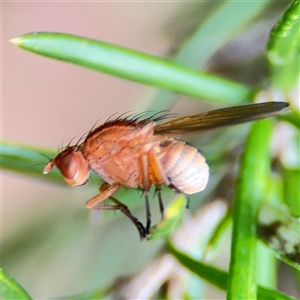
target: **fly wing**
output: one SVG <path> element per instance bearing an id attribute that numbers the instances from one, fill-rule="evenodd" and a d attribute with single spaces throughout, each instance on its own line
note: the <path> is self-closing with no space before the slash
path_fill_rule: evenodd
<path id="1" fill-rule="evenodd" d="M 155 134 L 168 134 L 177 136 L 184 134 L 195 132 L 201 132 L 221 127 L 244 123 L 258 119 L 264 118 L 275 115 L 284 110 L 290 104 L 283 102 L 267 102 L 265 103 L 261 103 L 239 106 L 225 108 L 209 111 L 201 114 L 178 118 L 155 126 L 154 131 Z"/>

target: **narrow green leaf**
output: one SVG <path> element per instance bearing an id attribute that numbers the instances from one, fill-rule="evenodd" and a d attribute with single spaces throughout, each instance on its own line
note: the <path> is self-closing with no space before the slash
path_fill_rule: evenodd
<path id="1" fill-rule="evenodd" d="M 185 209 L 187 201 L 186 197 L 185 196 L 181 194 L 176 197 L 170 204 L 165 211 L 164 215 L 164 219 L 150 229 L 150 231 L 151 235 L 147 238 L 147 240 L 151 240 L 164 239 L 172 233 L 175 229 L 181 223 L 185 213 Z"/>
<path id="2" fill-rule="evenodd" d="M 300 169 L 289 169 L 285 168 L 283 169 L 284 189 L 284 200 L 289 209 L 290 213 L 295 217 L 299 218 L 300 216 L 300 190 L 299 186 L 300 182 Z"/>
<path id="3" fill-rule="evenodd" d="M 232 218 L 232 212 L 230 211 L 228 211 L 224 217 L 222 219 L 214 230 L 214 231 L 206 245 L 203 256 L 205 257 L 206 254 L 211 251 L 215 250 L 219 244 L 221 239 L 228 228 L 231 222 Z"/>
<path id="4" fill-rule="evenodd" d="M 228 277 L 226 272 L 217 268 L 213 266 L 208 265 L 201 262 L 197 261 L 186 254 L 177 250 L 169 241 L 167 244 L 167 250 L 182 264 L 192 272 L 199 276 L 201 278 L 207 281 L 217 287 L 223 290 L 226 290 L 227 286 L 227 279 Z"/>
<path id="5" fill-rule="evenodd" d="M 278 115 L 278 117 L 280 120 L 288 122 L 294 126 L 298 129 L 300 130 L 300 112 L 295 110 L 292 108 L 289 109 L 291 110 L 290 112 L 286 114 Z"/>
<path id="6" fill-rule="evenodd" d="M 269 67 L 270 78 L 273 85 L 282 89 L 287 90 L 295 85 L 297 80 L 299 79 L 299 42 L 300 34 L 299 27 L 300 29 L 299 18 L 300 4 L 299 0 L 294 0 L 290 5 L 285 12 L 282 17 L 272 30 L 267 47 L 267 56 Z"/>
<path id="7" fill-rule="evenodd" d="M 167 244 L 167 248 L 170 253 L 184 266 L 201 278 L 205 280 L 219 288 L 225 291 L 227 287 L 228 275 L 225 271 L 219 269 L 213 266 L 205 264 L 194 259 L 182 252 L 177 249 L 169 242 Z M 253 299 L 257 298 L 260 299 L 278 299 L 276 300 L 283 299 L 290 300 L 295 298 L 286 295 L 273 290 L 268 289 L 260 286 L 258 286 L 257 290 L 257 294 Z M 251 299 L 249 298 L 235 298 L 238 299 Z"/>
<path id="8" fill-rule="evenodd" d="M 207 16 L 204 22 L 200 24 L 199 28 L 181 48 L 179 53 L 174 57 L 175 61 L 182 63 L 188 66 L 202 66 L 203 68 L 205 62 L 227 42 L 234 36 L 235 36 L 244 29 L 246 25 L 256 17 L 263 12 L 267 5 L 269 5 L 272 0 L 255 2 L 249 1 L 229 1 L 231 0 L 219 2 L 217 8 L 213 10 L 211 14 Z M 226 22 L 222 22 L 222 26 L 220 26 L 220 20 L 226 20 Z M 213 37 L 210 35 L 213 31 Z M 200 53 L 199 55 L 199 49 L 201 49 Z"/>
<path id="9" fill-rule="evenodd" d="M 57 152 L 42 148 L 39 148 L 25 145 L 13 144 L 15 143 L 2 142 L 1 147 L 1 153 L 0 168 L 11 171 L 17 172 L 23 175 L 27 175 L 53 183 L 63 185 L 65 185 L 60 172 L 55 167 L 46 177 L 43 173 L 43 170 L 46 165 L 50 159 L 54 158 L 57 154 Z M 90 178 L 97 178 L 97 180 L 91 180 L 92 183 L 99 185 L 99 176 L 93 173 L 92 173 Z"/>
<path id="10" fill-rule="evenodd" d="M 216 7 L 208 14 L 204 14 L 205 18 L 199 25 L 195 32 L 191 34 L 172 58 L 174 62 L 193 68 L 203 68 L 209 59 L 223 46 L 235 36 L 244 30 L 245 26 L 264 11 L 265 7 L 273 1 L 260 1 L 256 2 L 242 1 L 229 1 L 214 3 Z M 176 97 L 174 93 L 166 91 L 158 91 L 153 98 L 153 91 L 151 91 L 151 97 L 147 96 L 137 104 L 137 110 L 151 110 L 155 111 L 160 110 L 167 109 L 174 104 Z M 202 9 L 202 13 L 212 6 L 212 2 L 202 2 L 200 7 L 196 9 Z M 243 103 L 243 100 L 249 100 L 241 96 L 240 101 L 234 103 L 235 104 Z M 233 104 L 231 100 L 226 104 Z M 219 25 L 221 20 L 222 26 Z M 222 20 L 227 20 L 223 23 Z M 213 32 L 213 36 L 210 34 Z"/>
<path id="11" fill-rule="evenodd" d="M 278 262 L 276 257 L 271 249 L 264 244 L 260 242 L 258 243 L 257 244 L 257 284 L 261 285 L 265 287 L 273 289 L 277 289 L 277 279 L 278 271 L 277 273 L 278 266 Z M 268 270 L 268 272 L 265 272 L 261 270 Z"/>
<path id="12" fill-rule="evenodd" d="M 158 87 L 178 93 L 185 94 L 194 97 L 218 102 L 233 103 L 238 103 L 245 99 L 249 98 L 250 93 L 249 89 L 241 85 L 231 81 L 182 66 L 174 62 L 129 49 L 107 43 L 72 35 L 57 33 L 36 32 L 27 34 L 10 40 L 13 43 L 29 51 L 49 57 L 68 62 L 88 68 L 113 75 L 130 80 Z"/>
<path id="13" fill-rule="evenodd" d="M 63 184 L 62 176 L 57 170 L 53 170 L 47 177 L 43 175 L 43 170 L 49 159 L 46 157 L 53 158 L 57 153 L 45 149 L 35 148 L 30 146 L 20 145 L 4 142 L 1 145 L 1 163 L 0 168 L 6 169 L 12 171 L 16 171 L 26 175 L 30 175 L 42 179 L 50 180 L 54 182 Z"/>
<path id="14" fill-rule="evenodd" d="M 267 119 L 255 122 L 249 134 L 241 164 L 239 177 L 237 185 L 235 204 L 233 214 L 233 231 L 230 268 L 228 287 L 228 299 L 254 299 L 256 295 L 257 276 L 256 272 L 256 225 L 260 203 L 264 198 L 267 188 L 267 184 L 269 176 L 269 162 L 270 158 L 269 149 L 269 145 L 272 129 L 272 120 Z"/>
<path id="15" fill-rule="evenodd" d="M 0 291 L 1 299 L 3 300 L 20 299 L 24 299 L 24 300 L 28 299 L 32 299 L 26 292 L 15 280 L 10 277 L 4 272 L 2 268 L 0 268 Z"/>

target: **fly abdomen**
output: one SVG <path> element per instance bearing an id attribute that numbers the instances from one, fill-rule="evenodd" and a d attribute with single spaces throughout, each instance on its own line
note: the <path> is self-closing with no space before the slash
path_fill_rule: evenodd
<path id="1" fill-rule="evenodd" d="M 194 147 L 190 146 L 182 141 L 172 141 L 168 146 L 161 148 L 160 160 L 165 172 L 171 183 L 177 189 L 186 194 L 191 194 L 196 193 L 201 191 L 205 188 L 208 181 L 209 173 L 209 169 L 202 154 Z"/>

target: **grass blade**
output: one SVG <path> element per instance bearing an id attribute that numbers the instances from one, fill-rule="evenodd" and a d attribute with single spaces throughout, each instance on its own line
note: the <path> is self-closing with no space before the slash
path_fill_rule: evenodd
<path id="1" fill-rule="evenodd" d="M 58 153 L 44 149 L 36 148 L 29 146 L 22 145 L 3 142 L 1 145 L 1 163 L 0 168 L 21 173 L 23 175 L 30 175 L 42 179 L 46 179 L 42 172 L 47 163 L 49 159 L 46 157 L 52 158 Z M 47 180 L 53 181 L 56 183 L 63 183 L 61 176 L 57 170 L 54 170 L 49 176 Z"/>
<path id="2" fill-rule="evenodd" d="M 245 28 L 245 26 L 261 13 L 271 1 L 264 1 L 256 2 L 242 1 L 238 2 L 234 1 L 225 1 L 219 2 L 219 6 L 215 9 L 199 27 L 199 28 L 195 33 L 182 47 L 174 59 L 178 62 L 190 66 L 204 66 L 205 62 L 219 49 L 234 36 L 235 36 Z M 226 22 L 222 22 L 222 26 L 220 26 L 220 20 L 227 20 Z M 212 31 L 214 33 L 212 39 L 211 35 Z M 201 49 L 201 53 L 199 56 L 199 49 Z"/>
<path id="3" fill-rule="evenodd" d="M 0 289 L 1 299 L 5 300 L 14 299 L 24 299 L 24 300 L 28 299 L 32 299 L 18 283 L 10 277 L 0 268 Z"/>
<path id="4" fill-rule="evenodd" d="M 198 276 L 219 288 L 223 290 L 226 290 L 228 278 L 228 274 L 224 271 L 212 266 L 203 263 L 196 260 L 182 252 L 177 249 L 169 242 L 167 244 L 167 248 L 170 253 L 183 265 Z M 286 295 L 279 292 L 262 287 L 258 286 L 257 293 L 253 299 L 257 298 L 260 299 L 278 299 L 276 300 L 283 299 L 290 300 L 295 298 Z M 237 299 L 251 299 L 249 298 L 234 298 Z"/>
<path id="5" fill-rule="evenodd" d="M 237 83 L 182 66 L 174 62 L 129 49 L 107 43 L 67 34 L 44 32 L 37 32 L 24 35 L 10 40 L 13 43 L 29 51 L 60 60 L 130 80 L 157 87 L 198 98 L 219 102 L 232 103 L 236 103 L 248 98 L 250 93 L 249 89 Z"/>
<path id="6" fill-rule="evenodd" d="M 272 129 L 272 120 L 260 120 L 254 124 L 249 134 L 244 155 L 242 159 L 239 178 L 237 186 L 235 203 L 233 215 L 233 231 L 230 268 L 228 287 L 228 299 L 254 299 L 256 296 L 256 287 L 257 283 L 256 272 L 256 253 L 257 249 L 256 236 L 256 227 L 258 212 L 261 200 L 263 200 L 266 190 L 269 174 L 269 145 Z"/>
<path id="7" fill-rule="evenodd" d="M 299 40 L 300 36 L 299 27 L 299 16 L 300 4 L 299 0 L 294 0 L 290 5 L 285 12 L 282 17 L 272 30 L 267 47 L 267 56 L 269 67 L 270 78 L 274 86 L 278 87 L 284 90 L 287 90 L 294 86 L 299 77 Z"/>

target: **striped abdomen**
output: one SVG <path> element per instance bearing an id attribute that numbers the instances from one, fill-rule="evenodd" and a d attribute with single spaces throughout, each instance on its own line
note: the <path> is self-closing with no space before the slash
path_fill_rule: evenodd
<path id="1" fill-rule="evenodd" d="M 164 171 L 166 175 L 170 181 L 171 185 L 180 191 L 186 194 L 191 194 L 199 192 L 203 190 L 206 186 L 208 181 L 209 175 L 209 169 L 204 157 L 196 148 L 189 145 L 182 141 L 170 140 L 172 141 L 163 142 L 160 146 L 160 151 L 157 155 L 163 167 Z"/>

